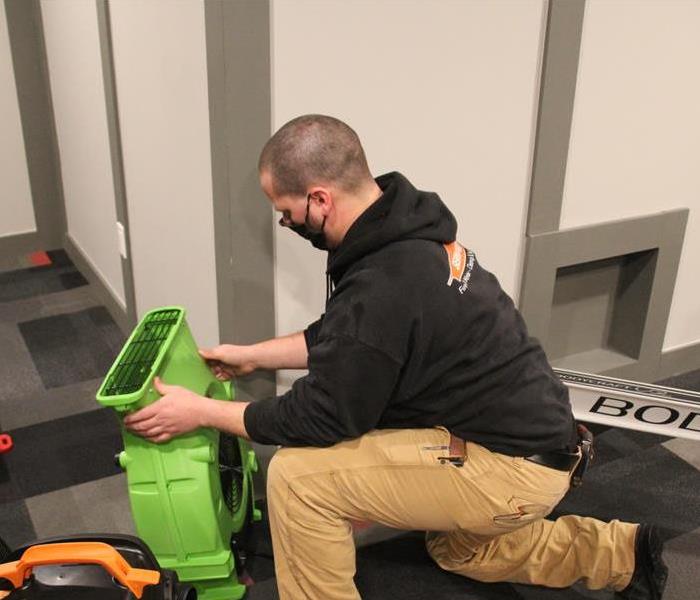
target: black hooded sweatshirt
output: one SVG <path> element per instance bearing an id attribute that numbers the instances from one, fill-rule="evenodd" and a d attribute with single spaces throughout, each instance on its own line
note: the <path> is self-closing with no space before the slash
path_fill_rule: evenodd
<path id="1" fill-rule="evenodd" d="M 376 179 L 383 193 L 351 226 L 339 247 L 329 253 L 328 273 L 336 286 L 326 304 L 325 314 L 305 331 L 309 374 L 297 380 L 288 393 L 249 404 L 243 418 L 250 437 L 257 442 L 290 446 L 328 446 L 375 429 L 444 427 L 458 436 L 507 455 L 522 456 L 570 447 L 574 423 L 566 388 L 554 374 L 539 343 L 528 336 L 523 320 L 495 277 L 478 263 L 473 252 L 456 243 L 456 219 L 435 193 L 419 191 L 399 173 L 390 173 Z"/>

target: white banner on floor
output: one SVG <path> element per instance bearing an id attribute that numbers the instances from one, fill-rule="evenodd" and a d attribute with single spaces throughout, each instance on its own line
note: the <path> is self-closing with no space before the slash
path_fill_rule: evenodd
<path id="1" fill-rule="evenodd" d="M 562 381 L 568 387 L 574 414 L 579 421 L 649 432 L 667 436 L 691 439 L 700 441 L 700 393 L 684 390 L 560 369 L 554 369 Z"/>

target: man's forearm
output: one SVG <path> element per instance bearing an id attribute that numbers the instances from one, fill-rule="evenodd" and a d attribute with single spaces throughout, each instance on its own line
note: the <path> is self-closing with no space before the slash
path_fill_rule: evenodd
<path id="1" fill-rule="evenodd" d="M 264 369 L 302 369 L 307 368 L 308 351 L 305 338 L 303 332 L 298 332 L 293 334 L 265 341 L 252 345 L 250 349 L 254 352 L 256 368 Z"/>
<path id="2" fill-rule="evenodd" d="M 232 402 L 210 399 L 206 399 L 207 403 L 201 419 L 202 426 L 214 428 L 243 438 L 250 439 L 244 423 L 244 413 L 249 403 L 236 401 Z"/>
<path id="3" fill-rule="evenodd" d="M 303 331 L 292 334 L 268 340 L 247 346 L 239 346 L 223 345 L 219 347 L 233 356 L 235 352 L 235 360 L 225 355 L 218 358 L 223 362 L 229 360 L 229 364 L 250 365 L 252 369 L 300 369 L 307 368 L 308 360 L 308 351 Z M 245 402 L 230 402 L 200 397 L 197 413 L 198 426 L 214 428 L 247 439 L 251 439 L 245 427 L 244 413 L 249 403 Z"/>

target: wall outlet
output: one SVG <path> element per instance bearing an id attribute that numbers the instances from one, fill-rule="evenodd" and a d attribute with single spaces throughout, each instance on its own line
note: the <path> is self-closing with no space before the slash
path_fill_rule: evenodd
<path id="1" fill-rule="evenodd" d="M 127 251 L 125 234 L 125 230 L 123 225 L 121 222 L 117 222 L 116 225 L 117 229 L 117 233 L 118 243 L 119 252 L 123 259 L 127 259 Z"/>

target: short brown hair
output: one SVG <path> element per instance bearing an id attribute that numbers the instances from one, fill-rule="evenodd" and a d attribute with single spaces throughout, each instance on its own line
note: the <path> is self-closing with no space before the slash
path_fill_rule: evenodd
<path id="1" fill-rule="evenodd" d="M 372 179 L 363 148 L 355 131 L 342 121 L 329 116 L 311 114 L 298 117 L 283 125 L 270 139 L 265 145 L 260 156 L 258 166 L 259 172 L 268 171 L 272 178 L 273 190 L 280 195 L 304 195 L 311 185 L 322 183 L 332 183 L 349 192 L 355 191 Z"/>

